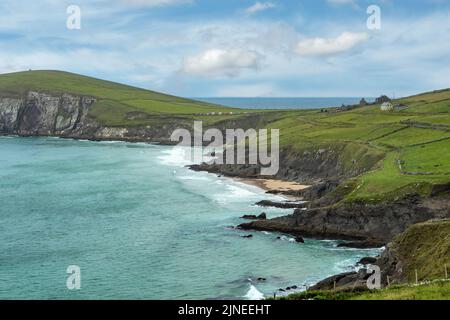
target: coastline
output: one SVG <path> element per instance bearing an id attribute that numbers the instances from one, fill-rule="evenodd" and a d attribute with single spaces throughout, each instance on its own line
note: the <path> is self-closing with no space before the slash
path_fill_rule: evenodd
<path id="1" fill-rule="evenodd" d="M 300 243 L 298 249 L 295 244 L 292 244 L 292 241 L 288 242 L 281 242 L 284 241 L 288 241 L 283 239 L 283 240 L 279 241 L 282 247 L 294 247 L 292 250 L 299 252 L 303 251 L 301 246 Z M 295 278 L 287 278 L 289 282 L 289 283 L 285 284 L 291 286 L 295 285 L 302 286 L 305 284 L 311 284 L 313 283 L 308 281 L 310 280 L 304 280 L 304 282 L 300 282 L 295 280 Z M 261 285 L 264 289 L 264 285 L 268 286 L 262 281 L 258 282 L 254 282 L 254 283 L 255 288 L 257 288 L 261 289 Z M 260 276 L 270 278 L 270 274 L 267 275 L 262 271 L 254 275 L 254 277 Z M 268 236 L 267 238 L 266 236 L 266 240 L 264 240 L 257 238 L 260 236 L 256 236 L 256 240 L 254 240 L 254 245 L 258 246 L 260 241 L 267 241 Z M 275 242 L 273 241 L 278 242 L 278 240 L 276 240 L 276 235 L 272 235 L 268 241 Z M 252 244 L 253 242 L 249 242 L 246 240 L 239 240 L 239 237 L 235 237 L 240 241 L 243 241 L 244 247 L 247 243 Z M 260 183 L 263 181 L 256 179 L 256 181 L 253 180 L 253 184 L 255 187 L 261 188 L 257 186 L 254 184 L 256 183 Z M 99 141 L 86 141 L 86 140 L 82 142 L 91 142 L 96 143 Z M 227 178 L 230 182 L 234 181 L 238 181 L 235 179 L 229 179 Z M 290 270 L 296 271 L 295 267 L 290 267 Z M 288 291 L 290 292 L 288 293 L 293 293 L 296 291 L 293 289 Z M 279 286 L 277 285 L 273 288 L 276 290 Z M 265 236 L 261 233 L 260 237 L 264 237 Z M 74 139 L 72 140 L 81 141 L 78 139 Z M 292 258 L 291 256 L 291 261 L 296 259 Z M 272 195 L 268 195 L 269 198 Z M 293 279 L 290 282 L 289 279 Z M 264 185 L 267 187 L 266 183 Z M 330 269 L 330 274 L 332 273 Z M 236 216 L 234 212 L 233 215 L 235 215 Z M 170 146 L 169 149 L 171 149 Z M 21 137 L 16 137 L 19 138 Z M 242 182 L 244 181 L 239 181 Z M 282 244 L 284 243 L 285 245 Z M 290 252 L 293 253 L 295 252 Z M 281 295 L 281 290 L 280 293 Z"/>
<path id="2" fill-rule="evenodd" d="M 391 240 L 378 241 L 374 241 L 370 238 L 366 238 L 364 234 L 359 235 L 355 231 L 345 235 L 340 229 L 337 233 L 329 232 L 323 233 L 323 230 L 310 230 L 310 228 L 320 228 L 323 214 L 326 221 L 333 218 L 335 213 L 337 217 L 347 217 L 349 211 L 355 213 L 356 221 L 359 215 L 368 216 L 372 216 L 379 211 L 389 209 L 388 212 L 395 212 L 406 206 L 405 200 L 409 205 L 420 200 L 403 199 L 393 203 L 391 211 L 388 204 L 381 204 L 379 209 L 376 205 L 366 205 L 347 207 L 338 207 L 331 209 L 327 207 L 321 208 L 312 208 L 306 216 L 302 210 L 294 210 L 293 214 L 272 219 L 256 221 L 239 225 L 238 228 L 242 230 L 258 232 L 262 231 L 275 232 L 282 234 L 286 234 L 295 235 L 307 238 L 321 240 L 339 240 L 349 245 L 347 246 L 338 245 L 343 249 L 343 247 L 358 249 L 378 248 L 387 244 Z M 303 190 L 307 190 L 308 186 L 293 182 L 282 180 L 265 179 L 248 177 L 248 175 L 242 174 L 243 178 L 238 175 L 230 176 L 225 172 L 217 171 L 211 171 L 217 176 L 223 176 L 245 184 L 254 186 L 264 191 L 268 194 L 276 194 L 286 199 L 286 204 L 290 200 L 298 199 Z M 129 141 L 122 139 L 81 139 L 77 137 L 61 137 L 53 135 L 48 137 L 53 137 L 65 139 L 80 140 L 85 140 L 93 142 L 112 141 L 131 143 L 136 143 L 155 144 L 149 141 L 141 141 L 137 140 Z M 333 277 L 343 277 L 344 281 L 349 281 L 355 284 L 355 272 L 339 274 Z M 332 277 L 321 281 L 317 280 L 316 284 L 309 288 L 319 288 L 323 283 L 327 284 Z M 385 250 L 381 255 L 371 256 L 371 258 L 376 257 L 377 261 L 389 253 Z M 332 221 L 332 227 L 341 225 L 341 221 Z M 191 165 L 185 166 L 193 171 L 209 171 L 207 170 L 192 170 Z M 314 189 L 321 186 L 312 184 L 309 188 Z M 386 221 L 382 220 L 379 224 L 388 225 Z M 313 194 L 316 200 L 317 193 L 306 192 Z M 311 219 L 317 216 L 321 219 L 317 220 Z M 170 146 L 170 145 L 162 143 L 157 144 Z M 19 135 L 11 135 L 17 137 L 24 137 Z"/>

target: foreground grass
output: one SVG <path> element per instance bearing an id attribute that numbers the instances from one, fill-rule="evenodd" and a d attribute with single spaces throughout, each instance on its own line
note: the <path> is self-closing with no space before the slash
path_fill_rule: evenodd
<path id="1" fill-rule="evenodd" d="M 402 261 L 402 277 L 400 280 L 404 283 L 415 283 L 415 273 L 417 269 L 418 281 L 425 281 L 446 278 L 445 269 L 447 265 L 447 277 L 448 277 L 450 266 L 450 220 L 444 220 L 442 221 L 430 221 L 413 225 L 409 227 L 406 231 L 396 237 L 390 246 L 390 250 L 395 253 L 399 260 Z"/>
<path id="2" fill-rule="evenodd" d="M 327 291 L 305 292 L 298 294 L 291 295 L 285 298 L 281 298 L 281 300 L 450 300 L 450 281 L 437 281 L 431 283 L 418 285 L 406 286 L 393 286 L 386 289 L 373 291 L 353 292 L 339 292 Z"/>

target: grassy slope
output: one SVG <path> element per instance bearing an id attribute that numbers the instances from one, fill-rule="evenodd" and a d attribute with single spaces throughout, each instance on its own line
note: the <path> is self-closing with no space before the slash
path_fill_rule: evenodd
<path id="1" fill-rule="evenodd" d="M 418 270 L 418 281 L 432 280 L 445 278 L 445 264 L 450 272 L 450 220 L 446 221 L 432 222 L 427 222 L 414 225 L 410 227 L 403 233 L 396 238 L 391 245 L 391 250 L 394 250 L 402 263 L 404 278 L 401 280 L 408 283 L 415 283 L 415 270 Z"/>
<path id="2" fill-rule="evenodd" d="M 103 124 L 111 126 L 124 126 L 149 125 L 171 121 L 181 121 L 203 120 L 206 125 L 213 125 L 224 120 L 238 120 L 237 125 L 242 125 L 249 113 L 263 115 L 269 128 L 280 129 L 281 148 L 289 148 L 301 153 L 322 148 L 334 150 L 340 155 L 341 164 L 345 170 L 364 169 L 372 171 L 348 182 L 355 189 L 343 201 L 377 201 L 411 192 L 429 193 L 432 184 L 450 182 L 450 138 L 450 107 L 450 89 L 404 98 L 398 101 L 408 105 L 409 109 L 393 112 L 381 112 L 379 106 L 358 108 L 351 111 L 322 113 L 316 110 L 280 111 L 243 110 L 228 108 L 171 96 L 110 82 L 58 71 L 30 71 L 19 73 L 0 75 L 0 95 L 19 96 L 30 89 L 59 94 L 65 92 L 95 96 L 98 100 L 90 114 Z M 216 112 L 214 116 L 201 115 L 210 112 Z M 228 113 L 218 116 L 219 112 Z M 402 171 L 399 165 L 399 160 L 402 164 Z M 130 118 L 130 114 L 138 116 Z"/>
<path id="3" fill-rule="evenodd" d="M 450 281 L 439 281 L 420 285 L 393 286 L 379 291 L 353 292 L 334 292 L 330 291 L 314 292 L 309 292 L 290 296 L 285 299 L 288 300 L 450 300 Z"/>
<path id="4" fill-rule="evenodd" d="M 390 247 L 402 263 L 403 274 L 402 283 L 407 283 L 411 284 L 415 283 L 415 270 L 417 270 L 418 276 L 418 280 L 427 284 L 417 286 L 413 285 L 393 286 L 383 290 L 378 291 L 356 292 L 338 292 L 328 291 L 306 292 L 289 296 L 288 299 L 298 300 L 307 299 L 348 300 L 346 299 L 354 300 L 415 299 L 445 299 L 450 300 L 450 281 L 443 282 L 439 281 L 446 278 L 445 269 L 446 264 L 450 274 L 450 220 L 445 221 L 433 221 L 417 224 L 410 227 L 403 233 L 395 238 Z"/>
<path id="5" fill-rule="evenodd" d="M 29 89 L 56 94 L 67 93 L 95 96 L 98 100 L 90 114 L 106 125 L 141 125 L 153 122 L 146 117 L 165 115 L 189 115 L 213 112 L 232 112 L 238 110 L 177 97 L 93 78 L 60 71 L 30 71 L 0 75 L 0 95 L 14 97 L 21 96 Z M 147 116 L 131 120 L 127 119 L 126 115 L 132 112 Z"/>

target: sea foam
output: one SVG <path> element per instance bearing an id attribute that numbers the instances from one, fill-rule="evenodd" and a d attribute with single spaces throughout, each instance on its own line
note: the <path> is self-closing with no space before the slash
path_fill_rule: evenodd
<path id="1" fill-rule="evenodd" d="M 254 285 L 250 284 L 250 287 L 244 298 L 248 300 L 260 300 L 264 299 L 264 296 Z"/>

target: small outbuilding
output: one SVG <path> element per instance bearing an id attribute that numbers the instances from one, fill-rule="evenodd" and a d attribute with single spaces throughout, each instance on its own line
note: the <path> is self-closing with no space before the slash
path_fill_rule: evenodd
<path id="1" fill-rule="evenodd" d="M 381 106 L 381 110 L 384 111 L 393 111 L 394 109 L 393 105 L 389 102 L 384 102 Z"/>

